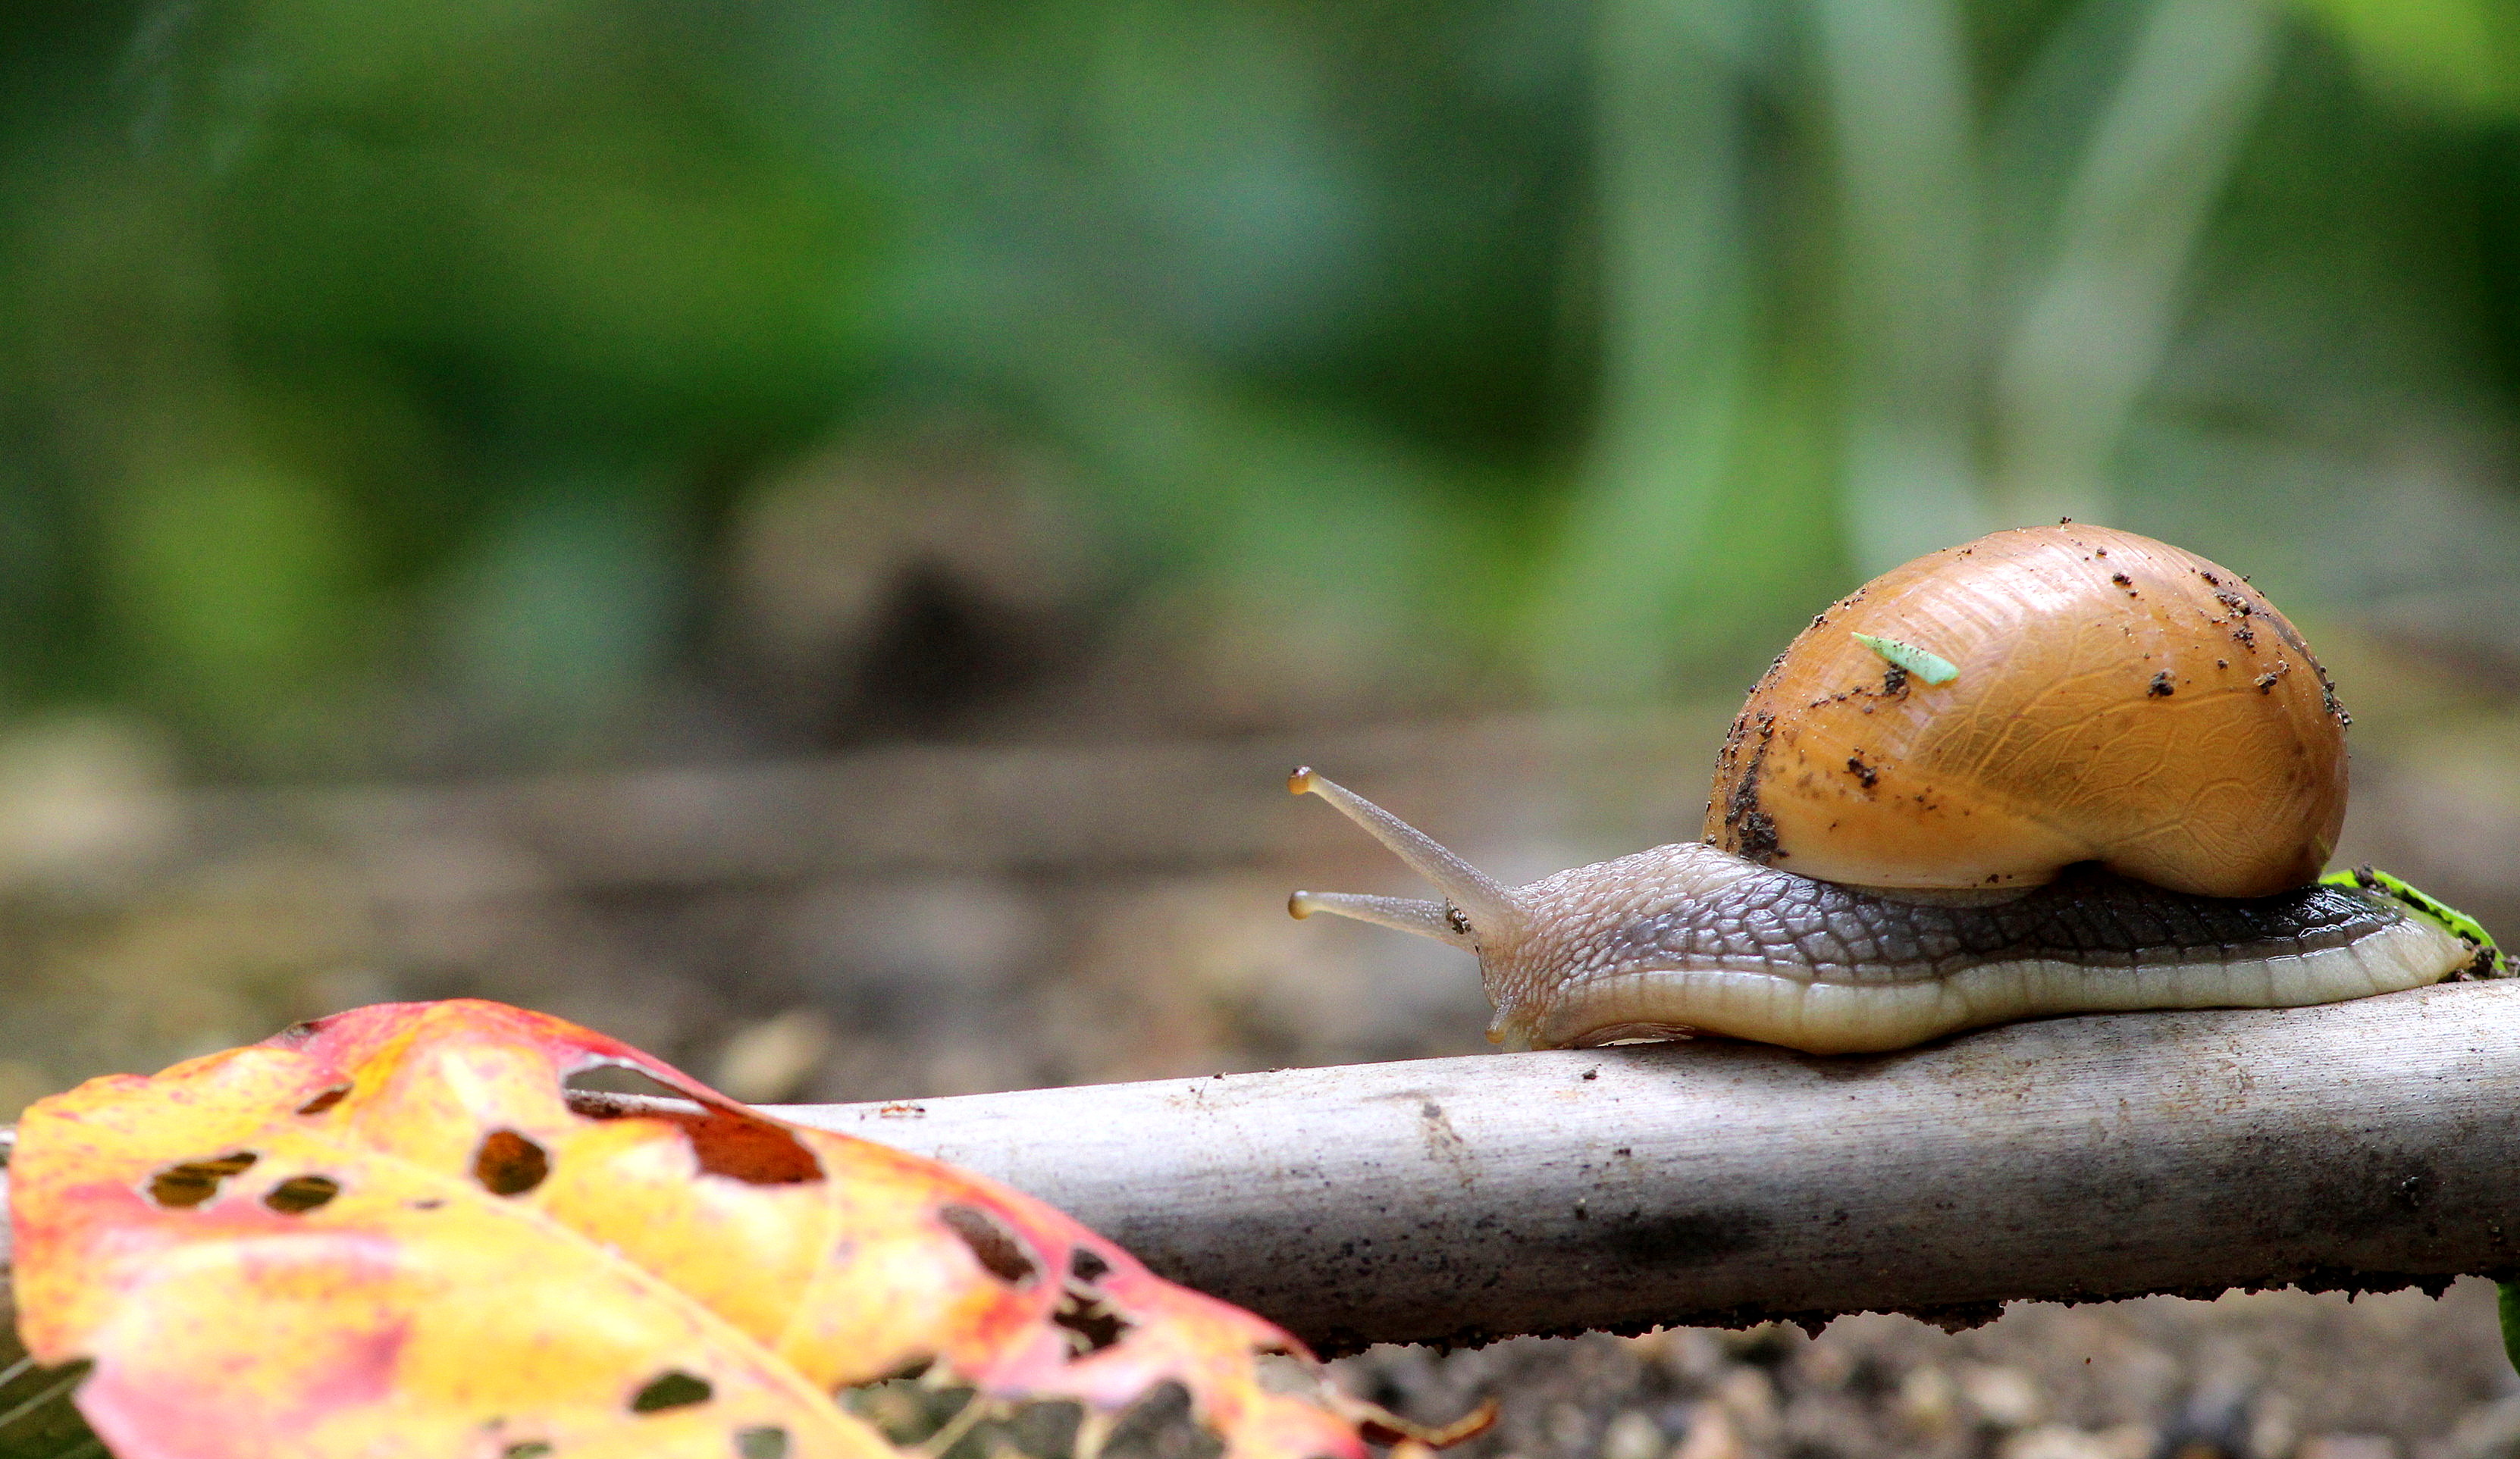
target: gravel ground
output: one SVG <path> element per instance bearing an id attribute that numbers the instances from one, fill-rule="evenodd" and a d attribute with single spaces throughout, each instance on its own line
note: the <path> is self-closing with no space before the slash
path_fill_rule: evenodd
<path id="1" fill-rule="evenodd" d="M 1950 1459 L 2472 1459 L 2520 1454 L 2520 1385 L 2498 1348 L 2492 1285 L 2468 1278 L 2436 1299 L 2414 1291 L 2356 1298 L 2290 1291 L 2228 1295 L 2212 1303 L 2164 1298 L 2083 1306 L 2019 1304 L 1989 1325 L 1952 1335 L 1908 1318 L 1869 1313 L 1837 1319 L 1816 1338 L 1780 1324 L 1732 1333 L 1680 1328 L 1634 1338 L 1523 1339 L 1457 1352 L 1383 1347 L 1336 1364 L 1351 1389 L 1426 1423 L 1454 1419 L 1490 1394 L 1503 1403 L 1496 1428 L 1456 1451 L 1462 1459 L 1865 1459 L 1891 1455 Z"/>

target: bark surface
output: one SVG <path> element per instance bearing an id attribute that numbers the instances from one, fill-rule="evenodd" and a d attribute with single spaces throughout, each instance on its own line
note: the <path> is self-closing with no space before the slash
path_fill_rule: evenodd
<path id="1" fill-rule="evenodd" d="M 1251 1307 L 1327 1348 L 1905 1309 L 1966 1321 L 2020 1299 L 2079 1300 L 2278 1285 L 2379 1290 L 2520 1267 L 2520 983 L 2459 984 L 2313 1008 L 2110 1015 L 2014 1024 L 1890 1055 L 1825 1058 L 1717 1040 L 1299 1070 L 874 1104 L 787 1107 L 780 1114 L 973 1168 L 1048 1200 L 1120 1242 L 1163 1274 Z"/>

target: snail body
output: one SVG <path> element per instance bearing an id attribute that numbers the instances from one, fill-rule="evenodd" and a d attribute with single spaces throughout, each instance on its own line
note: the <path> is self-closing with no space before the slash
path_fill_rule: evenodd
<path id="1" fill-rule="evenodd" d="M 1577 1046 L 1692 1033 L 1725 1034 L 1824 1054 L 1904 1047 L 1961 1029 L 2045 1014 L 2143 1008 L 2302 1005 L 2423 986 L 2479 963 L 2478 948 L 2381 892 L 2315 883 L 2344 817 L 2346 715 L 2301 636 L 2249 584 L 2201 557 L 2128 533 L 2065 524 L 1997 534 L 1895 568 L 1818 616 L 1754 687 L 1718 759 L 1702 841 L 1677 843 L 1506 888 L 1388 813 L 1307 770 L 1290 784 L 1329 800 L 1439 887 L 1444 902 L 1297 892 L 1289 910 L 1334 912 L 1437 938 L 1477 953 L 1496 1015 L 1489 1037 L 1512 1047 Z"/>

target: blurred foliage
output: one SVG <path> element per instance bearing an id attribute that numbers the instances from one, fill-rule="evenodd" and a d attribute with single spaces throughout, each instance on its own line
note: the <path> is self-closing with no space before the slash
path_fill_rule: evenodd
<path id="1" fill-rule="evenodd" d="M 1353 0 L 29 0 L 0 14 L 0 712 L 99 702 L 170 720 L 212 774 L 450 769 L 684 748 L 730 752 L 1050 720 L 1204 730 L 1541 700 L 1654 699 L 1732 682 L 1855 577 L 1986 527 L 2069 513 L 2158 532 L 2252 568 L 2285 600 L 2471 654 L 2520 650 L 2520 606 L 2481 604 L 2474 585 L 2520 545 L 2509 459 L 2520 374 L 2520 5 L 2494 0 L 1464 0 L 1442 6 Z"/>

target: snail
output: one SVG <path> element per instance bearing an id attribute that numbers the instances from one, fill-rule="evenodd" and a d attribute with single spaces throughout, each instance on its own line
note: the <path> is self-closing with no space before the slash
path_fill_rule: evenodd
<path id="1" fill-rule="evenodd" d="M 1442 891 L 1442 902 L 1298 891 L 1291 914 L 1327 911 L 1437 939 L 1477 954 L 1496 1014 L 1488 1038 L 1510 1047 L 1567 1047 L 1712 1033 L 1826 1054 L 1901 1048 L 1972 1027 L 2067 1012 L 2324 1003 L 2498 970 L 2489 938 L 2390 877 L 2318 881 L 2344 818 L 2347 715 L 2300 634 L 2247 580 L 2190 553 L 2127 532 L 2066 523 L 2000 532 L 1894 568 L 1817 616 L 1759 680 L 1722 746 L 1700 840 L 1672 844 L 1507 888 L 1391 814 L 1305 768 L 1289 787 L 1327 799 Z"/>

